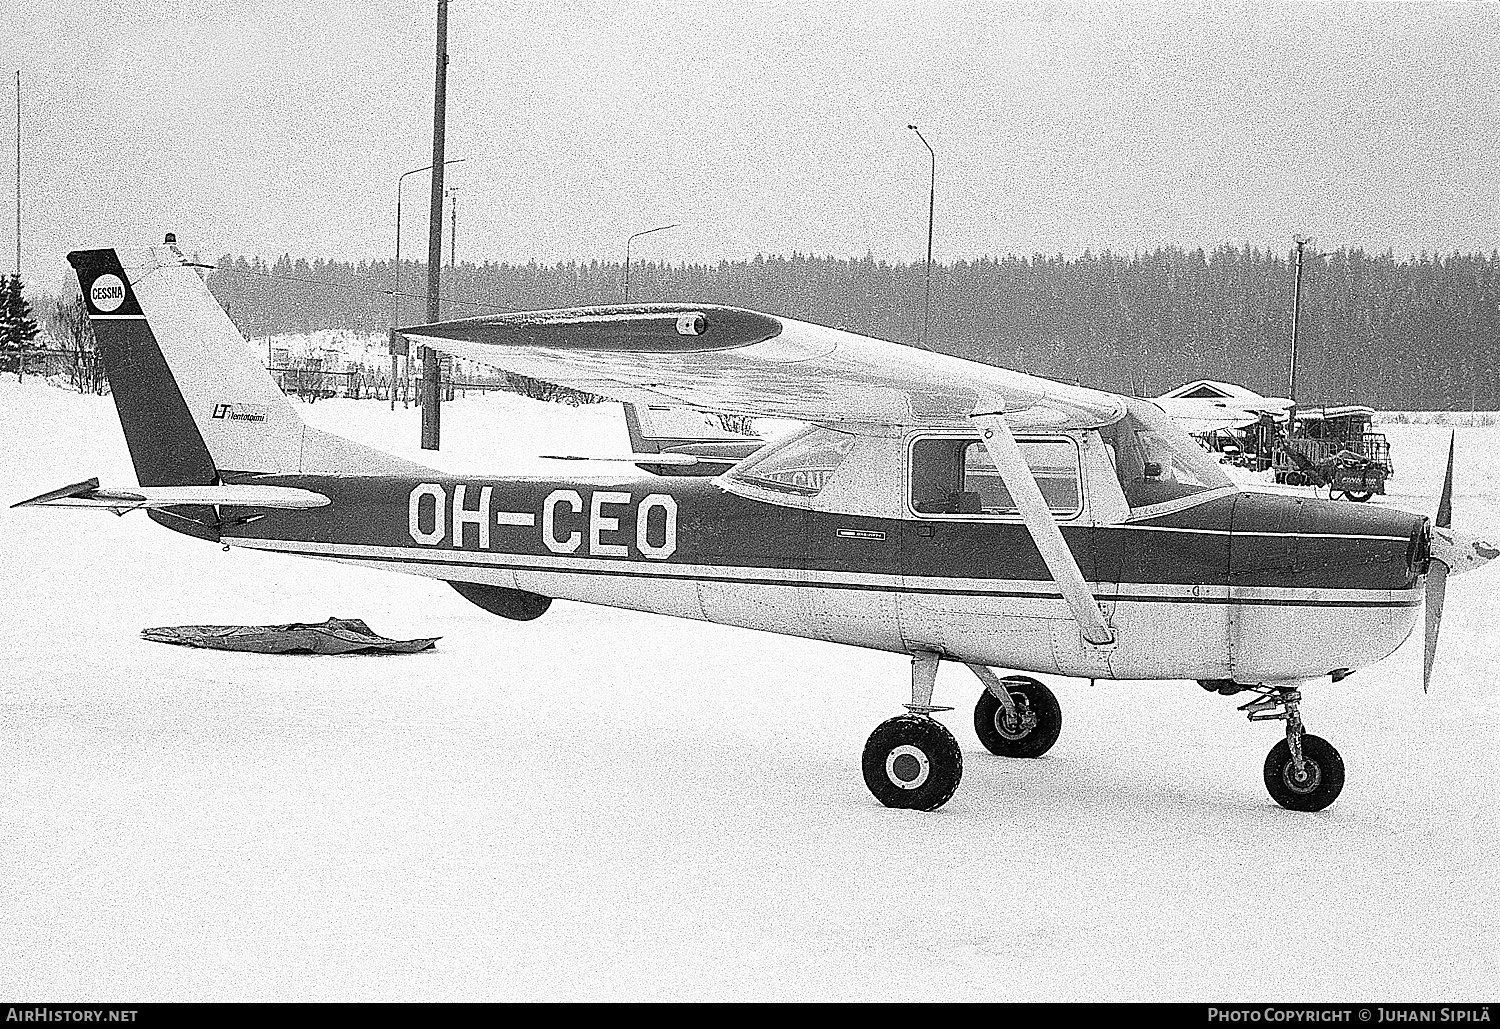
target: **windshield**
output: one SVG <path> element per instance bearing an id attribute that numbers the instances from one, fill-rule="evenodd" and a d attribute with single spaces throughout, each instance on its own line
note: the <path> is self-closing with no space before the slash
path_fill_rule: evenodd
<path id="1" fill-rule="evenodd" d="M 1127 502 L 1132 509 L 1152 506 L 1232 484 L 1221 468 L 1178 426 L 1155 405 L 1127 398 L 1127 414 L 1119 422 L 1099 430 L 1113 458 L 1117 475 Z"/>
<path id="2" fill-rule="evenodd" d="M 802 433 L 747 459 L 729 473 L 731 479 L 760 488 L 805 497 L 815 496 L 825 487 L 854 445 L 856 437 L 851 434 L 818 426 L 814 426 Z"/>

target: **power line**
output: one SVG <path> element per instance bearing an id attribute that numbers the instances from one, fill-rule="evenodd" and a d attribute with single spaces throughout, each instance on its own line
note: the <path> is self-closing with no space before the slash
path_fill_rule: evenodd
<path id="1" fill-rule="evenodd" d="M 22 173 L 21 169 L 22 147 L 21 136 L 22 132 L 21 109 L 21 74 L 18 69 L 15 74 L 16 94 L 16 167 L 15 171 L 16 191 L 16 247 L 15 270 L 18 277 L 21 270 L 22 238 Z"/>

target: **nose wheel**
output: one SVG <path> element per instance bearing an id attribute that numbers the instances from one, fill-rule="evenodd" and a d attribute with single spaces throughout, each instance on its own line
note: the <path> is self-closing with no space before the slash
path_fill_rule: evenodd
<path id="1" fill-rule="evenodd" d="M 1284 808 L 1297 811 L 1320 811 L 1331 805 L 1342 790 L 1345 772 L 1342 758 L 1335 748 L 1320 737 L 1304 734 L 1301 738 L 1301 769 L 1293 756 L 1289 741 L 1284 739 L 1276 744 L 1267 756 L 1264 768 L 1264 780 L 1271 797 Z"/>
<path id="2" fill-rule="evenodd" d="M 1281 806 L 1290 810 L 1312 812 L 1325 809 L 1337 799 L 1344 785 L 1345 769 L 1342 757 L 1334 747 L 1322 738 L 1305 733 L 1300 716 L 1300 692 L 1290 687 L 1248 686 L 1243 688 L 1258 693 L 1256 698 L 1240 706 L 1250 720 L 1285 720 L 1286 736 L 1271 749 L 1264 764 L 1263 777 L 1270 796 Z"/>

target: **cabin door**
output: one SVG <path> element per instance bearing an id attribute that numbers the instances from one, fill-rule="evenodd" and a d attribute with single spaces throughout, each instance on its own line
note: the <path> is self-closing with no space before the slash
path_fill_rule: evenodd
<path id="1" fill-rule="evenodd" d="M 902 590 L 899 603 L 901 634 L 908 649 L 927 649 L 999 667 L 1046 672 L 1058 670 L 1057 645 L 1071 653 L 1076 626 L 986 450 L 974 435 L 956 431 L 919 434 L 908 444 L 907 520 L 902 523 Z M 1092 574 L 1092 556 L 1082 504 L 1077 445 L 1070 437 L 1024 437 L 1020 442 L 1030 467 L 1089 578 Z"/>

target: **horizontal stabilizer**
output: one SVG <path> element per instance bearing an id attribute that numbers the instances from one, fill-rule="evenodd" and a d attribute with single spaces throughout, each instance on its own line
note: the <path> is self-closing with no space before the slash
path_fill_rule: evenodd
<path id="1" fill-rule="evenodd" d="M 316 492 L 289 487 L 250 485 L 208 485 L 133 487 L 125 488 L 101 487 L 96 477 L 16 503 L 11 507 L 38 506 L 96 508 L 123 513 L 130 510 L 168 508 L 189 505 L 211 505 L 282 510 L 305 510 L 329 505 L 329 498 Z"/>

